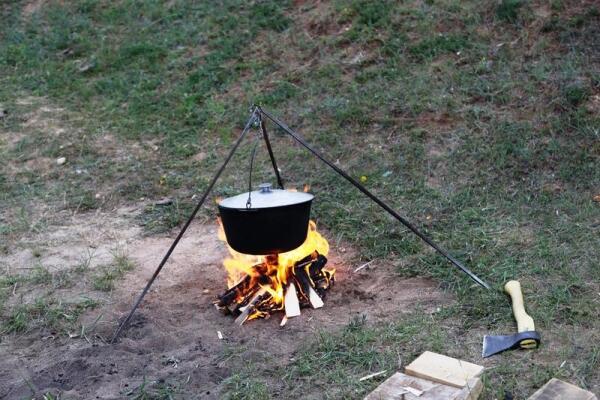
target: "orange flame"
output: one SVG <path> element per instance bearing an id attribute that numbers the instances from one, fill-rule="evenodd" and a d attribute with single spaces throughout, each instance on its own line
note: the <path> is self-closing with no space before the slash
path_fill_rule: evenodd
<path id="1" fill-rule="evenodd" d="M 289 276 L 296 262 L 316 252 L 324 256 L 329 253 L 329 245 L 327 241 L 316 229 L 316 223 L 310 220 L 308 230 L 307 237 L 304 243 L 296 249 L 276 255 L 262 256 L 250 255 L 237 252 L 228 245 L 227 246 L 230 255 L 222 262 L 227 272 L 227 283 L 229 288 L 234 286 L 247 276 L 256 279 L 267 276 L 269 280 L 268 284 L 263 283 L 259 285 L 272 296 L 272 301 L 279 307 L 276 309 L 283 309 L 284 299 L 284 289 L 287 285 Z M 218 238 L 227 243 L 223 227 L 219 218 Z M 266 266 L 266 270 L 257 270 L 255 266 L 262 263 Z M 333 275 L 334 270 L 329 269 Z"/>

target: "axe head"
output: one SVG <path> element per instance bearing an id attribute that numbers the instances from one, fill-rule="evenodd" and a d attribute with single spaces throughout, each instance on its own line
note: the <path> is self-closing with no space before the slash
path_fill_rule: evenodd
<path id="1" fill-rule="evenodd" d="M 533 348 L 538 346 L 541 338 L 538 332 L 534 331 L 524 331 L 526 332 L 521 332 L 511 335 L 499 335 L 495 336 L 489 335 L 485 335 L 483 341 L 483 346 L 482 357 L 485 358 L 504 351 L 521 347 L 521 343 L 526 341 L 526 342 L 530 343 L 534 340 L 535 345 L 528 344 L 528 345 L 522 347 Z"/>

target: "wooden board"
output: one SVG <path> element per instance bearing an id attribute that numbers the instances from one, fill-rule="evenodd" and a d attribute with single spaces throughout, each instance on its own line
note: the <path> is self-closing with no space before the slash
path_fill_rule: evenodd
<path id="1" fill-rule="evenodd" d="M 481 394 L 483 390 L 483 383 L 480 377 L 475 377 L 468 380 L 467 384 L 462 388 L 460 394 L 453 400 L 477 400 Z"/>
<path id="2" fill-rule="evenodd" d="M 556 399 L 567 400 L 598 400 L 598 398 L 592 393 L 569 383 L 560 380 L 555 378 L 550 379 L 544 386 L 534 393 L 528 400 L 552 400 Z"/>
<path id="3" fill-rule="evenodd" d="M 427 351 L 422 354 L 405 368 L 406 374 L 430 380 L 459 388 L 463 388 L 469 380 L 480 375 L 485 370 L 483 366 L 478 365 L 436 353 Z"/>
<path id="4" fill-rule="evenodd" d="M 483 385 L 480 378 L 474 378 L 462 389 L 442 384 L 428 380 L 411 376 L 398 372 L 385 381 L 372 392 L 366 396 L 364 400 L 476 400 L 482 392 Z M 418 393 L 420 391 L 423 393 L 419 396 L 413 393 Z"/>

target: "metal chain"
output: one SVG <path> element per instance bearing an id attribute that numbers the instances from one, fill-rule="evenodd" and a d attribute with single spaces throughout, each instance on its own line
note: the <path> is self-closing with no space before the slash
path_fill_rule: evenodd
<path id="1" fill-rule="evenodd" d="M 254 122 L 254 127 L 257 128 L 257 133 L 254 138 L 255 142 L 253 146 L 250 159 L 249 174 L 248 194 L 248 198 L 246 204 L 246 209 L 251 209 L 251 203 L 252 181 L 252 174 L 254 161 L 258 144 L 258 140 L 260 137 L 260 114 L 258 114 Z"/>

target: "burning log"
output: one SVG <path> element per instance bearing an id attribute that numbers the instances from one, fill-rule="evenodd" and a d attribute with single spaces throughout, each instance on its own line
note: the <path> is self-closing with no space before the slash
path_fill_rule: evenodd
<path id="1" fill-rule="evenodd" d="M 248 303 L 246 306 L 239 308 L 241 312 L 235 321 L 237 324 L 242 325 L 250 316 L 254 315 L 257 310 L 257 305 L 261 303 L 261 302 L 265 300 L 264 296 L 270 297 L 270 295 L 264 287 L 261 287 Z"/>
<path id="2" fill-rule="evenodd" d="M 300 315 L 301 308 L 306 307 L 319 308 L 324 306 L 323 300 L 326 292 L 334 282 L 334 270 L 326 269 L 327 258 L 316 251 L 287 267 L 279 265 L 277 255 L 266 256 L 263 262 L 256 264 L 248 269 L 248 273 L 235 284 L 217 298 L 214 304 L 216 308 L 224 313 L 236 316 L 235 322 L 240 325 L 249 320 L 260 318 L 269 318 L 272 313 L 279 310 L 284 310 L 286 319 Z"/>
<path id="3" fill-rule="evenodd" d="M 246 275 L 239 283 L 230 288 L 225 292 L 222 295 L 218 296 L 218 301 L 214 303 L 216 308 L 225 313 L 227 309 L 230 311 L 229 307 L 232 303 L 237 305 L 236 300 L 246 292 L 250 289 L 251 280 L 249 275 Z"/>

